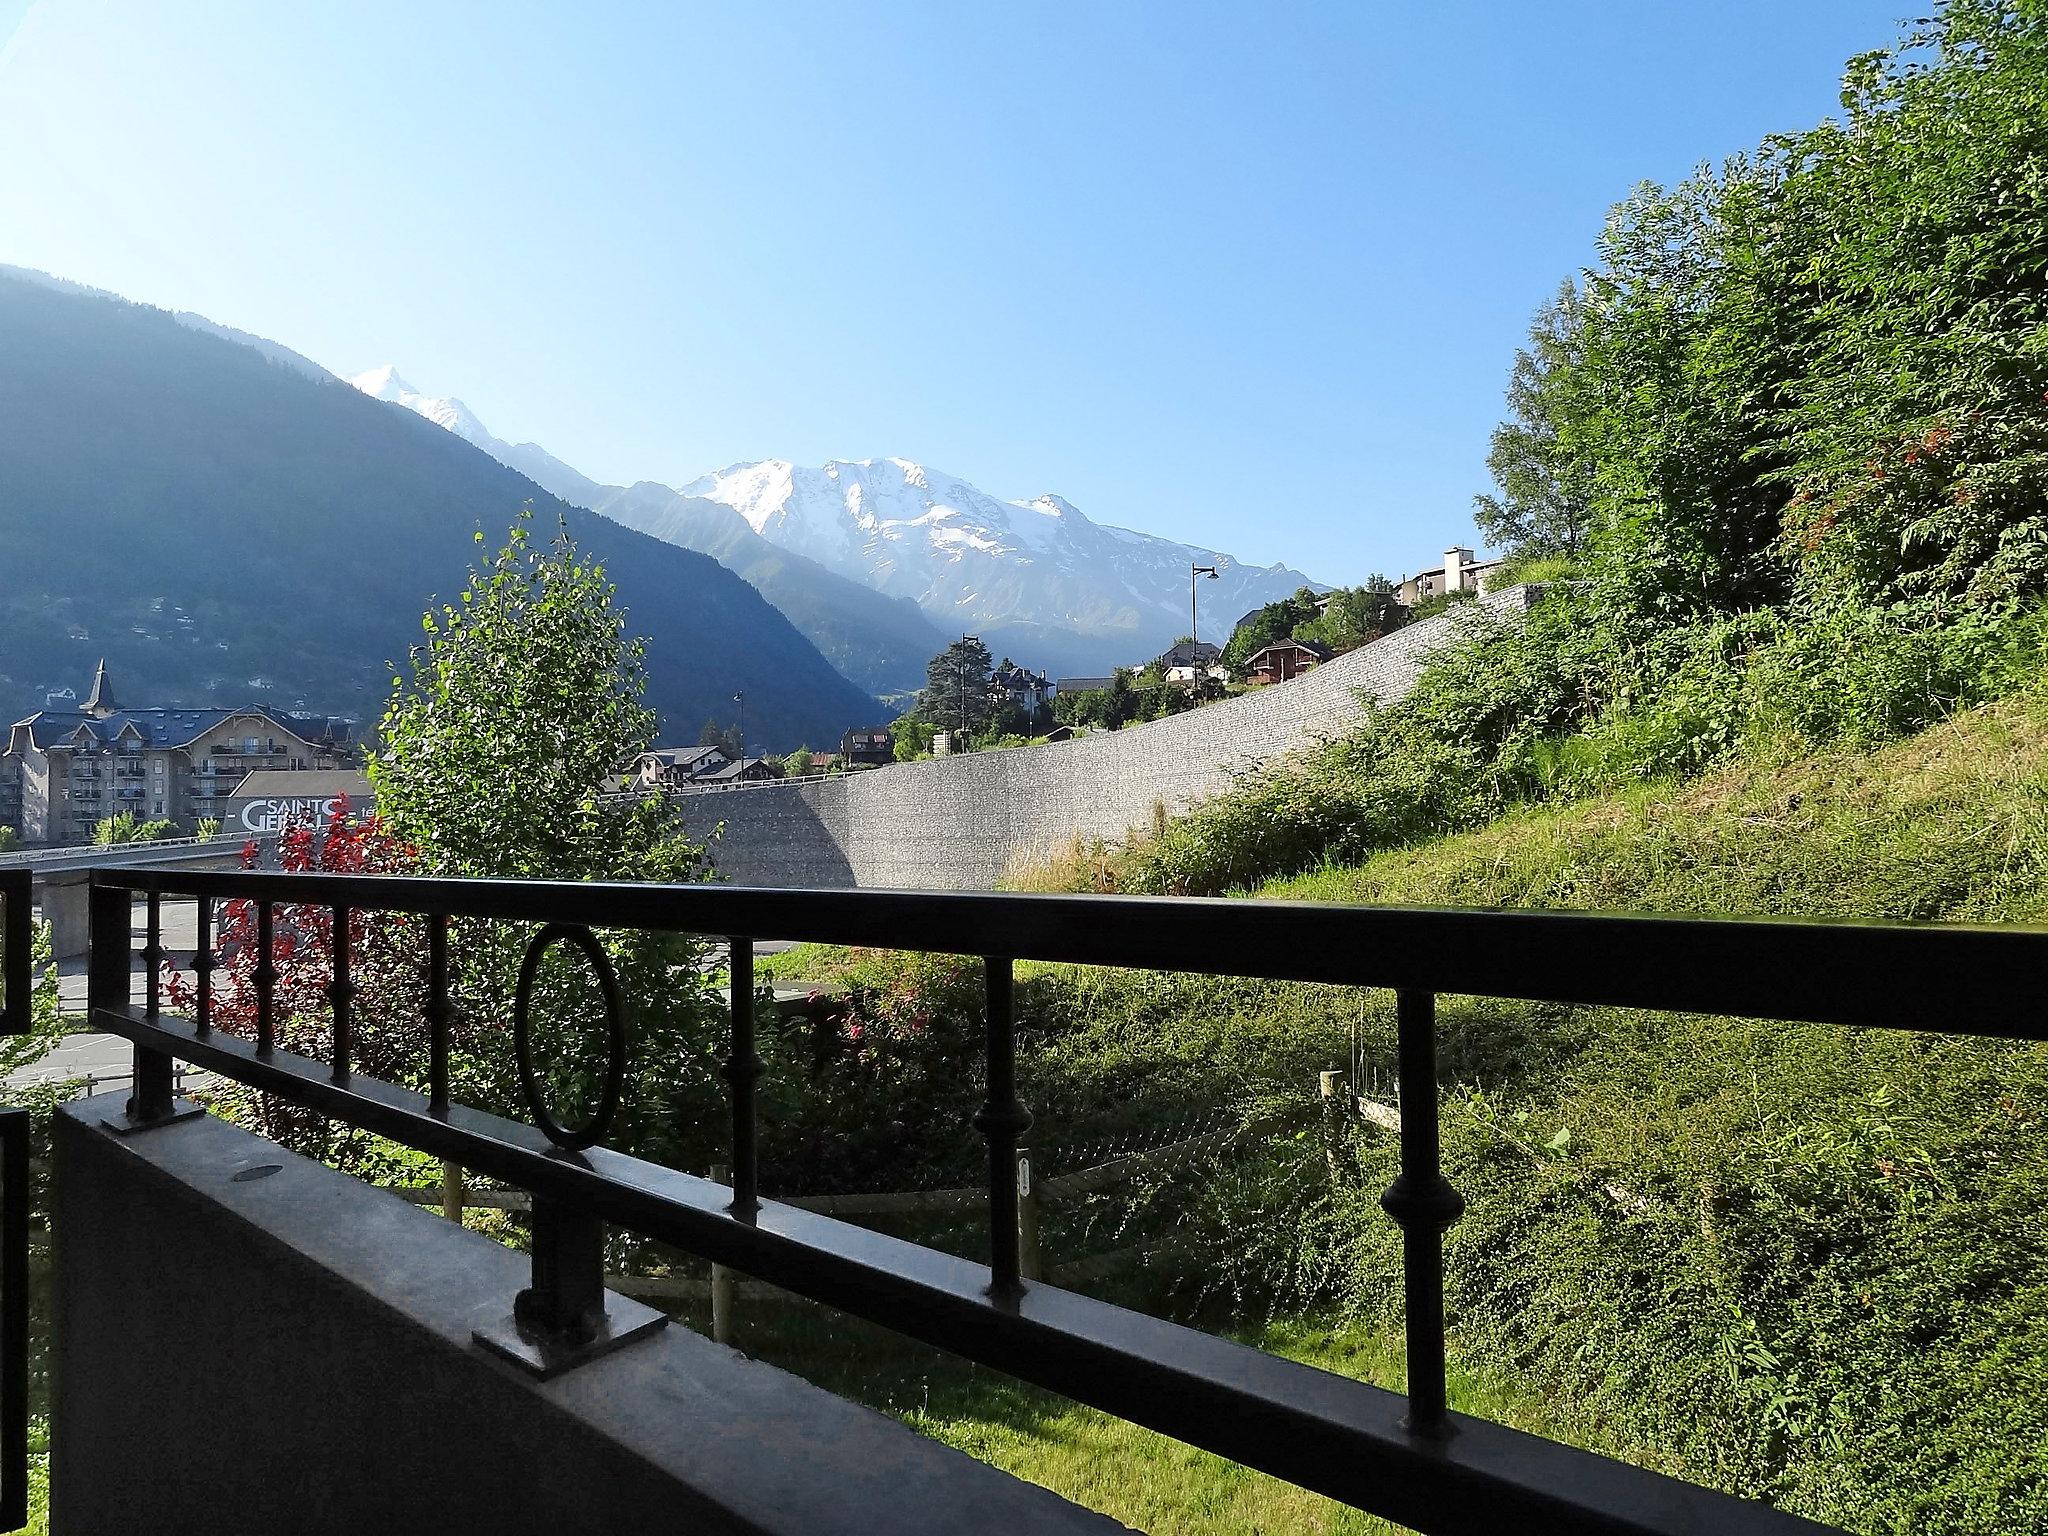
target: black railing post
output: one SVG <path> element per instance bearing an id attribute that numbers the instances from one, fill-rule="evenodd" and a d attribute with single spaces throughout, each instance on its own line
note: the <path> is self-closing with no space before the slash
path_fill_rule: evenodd
<path id="1" fill-rule="evenodd" d="M 209 1030 L 211 1023 L 212 985 L 211 976 L 216 964 L 212 949 L 212 899 L 200 896 L 197 901 L 195 950 L 191 961 L 196 980 L 196 1015 L 194 1021 L 195 1032 L 203 1037 Z"/>
<path id="2" fill-rule="evenodd" d="M 351 971 L 350 943 L 352 916 L 349 907 L 336 905 L 332 913 L 332 954 L 331 979 L 327 990 L 332 1012 L 332 1073 L 337 1081 L 347 1081 L 352 1069 L 352 1005 L 355 994 Z"/>
<path id="3" fill-rule="evenodd" d="M 141 955 L 145 971 L 146 1015 L 152 1018 L 160 1016 L 160 961 L 165 952 L 161 945 L 161 900 L 159 891 L 151 889 L 146 894 L 146 930 Z"/>
<path id="4" fill-rule="evenodd" d="M 125 888 L 103 884 L 96 875 L 89 876 L 87 989 L 89 1014 L 103 1010 L 125 1014 L 132 1004 L 132 894 Z M 126 1114 L 132 1124 L 150 1124 L 170 1118 L 172 1111 L 172 1063 L 169 1054 L 137 1044 Z"/>
<path id="5" fill-rule="evenodd" d="M 521 1322 L 574 1348 L 593 1341 L 603 1327 L 605 1308 L 603 1277 L 603 1223 L 597 1218 L 546 1196 L 534 1195 L 532 1205 L 531 1246 L 532 1286 L 518 1294 L 513 1314 Z"/>
<path id="6" fill-rule="evenodd" d="M 987 1008 L 986 1031 L 986 1101 L 973 1120 L 988 1145 L 991 1294 L 998 1298 L 1013 1298 L 1024 1289 L 1020 1274 L 1016 1148 L 1021 1136 L 1032 1127 L 1033 1117 L 1015 1096 L 1014 982 L 1012 961 L 1004 956 L 985 959 Z"/>
<path id="7" fill-rule="evenodd" d="M 733 1194 L 728 1208 L 737 1219 L 752 1219 L 758 1210 L 758 1135 L 755 1088 L 764 1066 L 756 1052 L 754 948 L 750 939 L 736 937 L 729 940 L 731 1037 L 729 1055 L 720 1072 L 730 1086 L 732 1130 L 731 1165 Z"/>
<path id="8" fill-rule="evenodd" d="M 448 957 L 448 917 L 436 912 L 429 917 L 429 949 L 428 994 L 424 1005 L 430 1028 L 430 1110 L 444 1115 L 449 1107 L 449 1062 L 451 1043 L 452 1006 L 449 994 Z"/>
<path id="9" fill-rule="evenodd" d="M 13 1035 L 26 1034 L 31 1026 L 30 1014 L 33 986 L 31 959 L 32 928 L 31 923 L 32 873 L 25 869 L 0 870 L 0 940 L 4 940 L 4 972 L 0 972 L 0 1034 Z"/>
<path id="10" fill-rule="evenodd" d="M 29 1333 L 30 1115 L 25 1108 L 0 1109 L 0 1468 L 0 1530 L 14 1531 L 28 1522 Z"/>
<path id="11" fill-rule="evenodd" d="M 1442 1233 L 1463 1215 L 1463 1200 L 1441 1175 L 1434 994 L 1404 989 L 1397 994 L 1397 1030 L 1401 1171 L 1380 1200 L 1384 1210 L 1402 1228 L 1408 1410 L 1406 1425 L 1413 1434 L 1437 1435 L 1448 1429 L 1443 1290 Z"/>
<path id="12" fill-rule="evenodd" d="M 257 902 L 257 963 L 254 970 L 254 980 L 257 998 L 256 1049 L 265 1056 L 274 1050 L 274 993 L 278 972 L 275 961 L 274 944 L 274 914 L 271 902 L 259 898 Z"/>

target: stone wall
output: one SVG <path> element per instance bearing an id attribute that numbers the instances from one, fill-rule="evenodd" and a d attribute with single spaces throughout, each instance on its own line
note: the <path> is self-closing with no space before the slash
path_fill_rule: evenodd
<path id="1" fill-rule="evenodd" d="M 718 832 L 713 858 L 722 876 L 737 885 L 982 891 L 1068 845 L 1074 836 L 1114 838 L 1151 823 L 1158 805 L 1172 816 L 1227 787 L 1237 775 L 1310 743 L 1340 735 L 1359 719 L 1365 696 L 1392 703 L 1412 690 L 1426 660 L 1471 617 L 1459 607 L 1329 662 L 1302 677 L 1161 720 L 1058 744 L 951 756 L 799 784 L 773 784 L 690 794 L 683 798 L 685 822 L 701 837 Z M 1478 604 L 1493 612 L 1524 612 L 1539 590 L 1524 586 L 1486 595 Z"/>

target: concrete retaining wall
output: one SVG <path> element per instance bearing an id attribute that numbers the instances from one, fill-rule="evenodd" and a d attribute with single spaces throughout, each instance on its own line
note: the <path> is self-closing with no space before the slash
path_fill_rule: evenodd
<path id="1" fill-rule="evenodd" d="M 951 1536 L 971 1530 L 1109 1536 L 1123 1527 L 676 1325 L 543 1382 L 477 1345 L 472 1330 L 503 1320 L 531 1272 L 525 1256 L 229 1125 L 205 1116 L 122 1136 L 105 1128 L 124 1096 L 109 1094 L 64 1106 L 55 1117 L 55 1247 L 51 1496 L 53 1536 L 140 1532 L 224 1536 L 608 1536 L 687 1532 L 695 1536 Z"/>
<path id="2" fill-rule="evenodd" d="M 713 858 L 722 875 L 733 883 L 759 886 L 952 890 L 993 889 L 1008 875 L 1067 846 L 1074 836 L 1114 838 L 1151 823 L 1156 803 L 1174 815 L 1227 787 L 1236 775 L 1320 739 L 1340 735 L 1359 720 L 1364 696 L 1391 703 L 1411 691 L 1428 657 L 1470 620 L 1470 609 L 1455 609 L 1345 655 L 1299 678 L 1166 719 L 1053 745 L 986 752 L 898 765 L 805 784 L 770 785 L 688 795 L 683 799 L 685 823 L 700 837 L 719 832 Z M 1524 612 L 1541 589 L 1517 587 L 1483 597 L 1479 604 L 1491 612 Z"/>

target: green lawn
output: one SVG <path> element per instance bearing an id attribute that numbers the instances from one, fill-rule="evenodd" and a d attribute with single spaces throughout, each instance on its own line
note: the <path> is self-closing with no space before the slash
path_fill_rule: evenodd
<path id="1" fill-rule="evenodd" d="M 926 1435 L 1155 1536 L 1308 1533 L 1348 1536 L 1404 1529 L 1159 1434 L 822 1309 L 795 1304 L 753 1303 L 740 1312 L 739 1347 L 841 1394 L 889 1413 Z M 1400 1343 L 1369 1327 L 1331 1320 L 1303 1319 L 1232 1331 L 1240 1341 L 1343 1375 L 1398 1389 L 1403 1381 Z M 1541 1433 L 1548 1406 L 1538 1395 L 1503 1381 L 1453 1368 L 1450 1384 L 1454 1408 Z"/>

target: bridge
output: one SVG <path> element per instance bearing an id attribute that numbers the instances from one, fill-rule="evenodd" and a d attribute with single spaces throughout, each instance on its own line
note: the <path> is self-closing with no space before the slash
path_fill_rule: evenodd
<path id="1" fill-rule="evenodd" d="M 180 838 L 137 842 L 110 846 L 74 845 L 0 853 L 0 871 L 25 868 L 30 872 L 35 904 L 51 927 L 54 956 L 61 960 L 85 955 L 88 943 L 87 886 L 91 870 L 139 871 L 153 869 L 241 869 L 245 850 L 252 842 L 257 845 L 259 866 L 274 864 L 275 834 L 251 838 Z"/>

